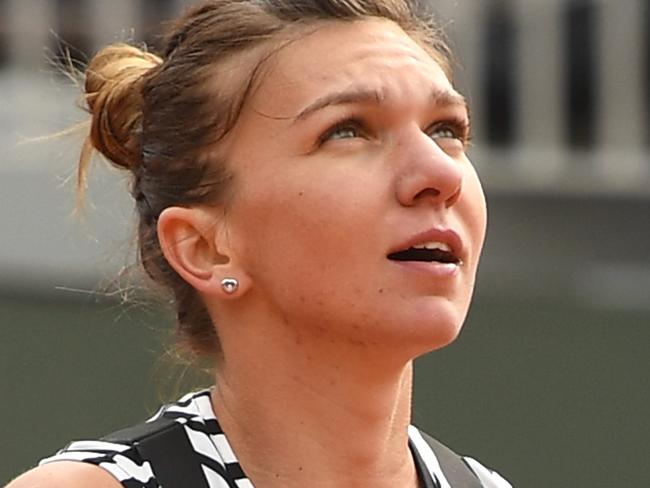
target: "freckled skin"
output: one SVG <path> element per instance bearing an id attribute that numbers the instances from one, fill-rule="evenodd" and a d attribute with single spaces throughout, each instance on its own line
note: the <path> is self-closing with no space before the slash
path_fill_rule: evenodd
<path id="1" fill-rule="evenodd" d="M 255 277 L 254 294 L 273 313 L 286 317 L 290 326 L 324 331 L 342 342 L 400 344 L 406 356 L 414 356 L 445 345 L 457 335 L 468 309 L 486 226 L 485 202 L 477 175 L 464 153 L 449 158 L 423 131 L 426 125 L 447 114 L 436 112 L 428 99 L 431 89 L 453 89 L 441 69 L 423 49 L 391 22 L 368 21 L 355 24 L 356 41 L 342 50 L 337 29 L 344 35 L 352 27 L 348 24 L 327 26 L 280 51 L 251 100 L 232 134 L 229 158 L 236 173 L 236 191 L 229 215 L 230 235 L 247 270 Z M 457 279 L 445 283 L 404 273 L 386 258 L 389 247 L 437 224 L 455 229 L 469 252 Z M 345 89 L 359 80 L 386 93 L 392 105 L 379 108 L 359 108 L 362 114 L 383 123 L 373 137 L 335 140 L 318 147 L 318 138 L 344 109 L 327 107 L 303 121 L 293 122 L 291 117 L 324 93 Z M 404 182 L 422 178 L 422 194 L 455 178 L 461 182 L 460 194 L 451 206 L 424 198 L 407 203 L 397 197 Z"/>

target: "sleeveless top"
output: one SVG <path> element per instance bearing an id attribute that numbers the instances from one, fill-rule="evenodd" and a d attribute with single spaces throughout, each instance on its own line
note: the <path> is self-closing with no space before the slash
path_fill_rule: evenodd
<path id="1" fill-rule="evenodd" d="M 212 409 L 209 389 L 188 394 L 176 402 L 164 406 L 142 426 L 163 422 L 182 425 L 188 444 L 187 453 L 200 468 L 201 485 L 210 488 L 254 488 L 252 482 L 248 479 L 217 420 Z M 121 440 L 120 436 L 112 435 L 100 440 L 78 441 L 72 442 L 53 456 L 41 460 L 39 465 L 60 461 L 79 461 L 94 464 L 108 471 L 126 488 L 163 488 L 156 477 L 156 466 L 140 452 L 135 444 Z M 435 441 L 413 426 L 408 426 L 409 443 L 423 488 L 455 488 L 448 480 L 437 456 L 431 446 Z M 461 456 L 462 462 L 476 478 L 476 485 L 485 488 L 512 488 L 511 484 L 494 471 L 488 469 L 472 458 Z"/>

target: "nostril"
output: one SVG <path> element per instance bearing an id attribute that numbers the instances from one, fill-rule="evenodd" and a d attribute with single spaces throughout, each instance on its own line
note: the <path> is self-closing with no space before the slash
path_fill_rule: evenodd
<path id="1" fill-rule="evenodd" d="M 461 194 L 461 187 L 459 187 L 446 201 L 446 207 L 448 208 L 454 205 L 458 200 Z"/>
<path id="2" fill-rule="evenodd" d="M 440 191 L 434 188 L 425 188 L 417 194 L 414 198 L 415 201 L 425 198 L 429 197 L 430 198 L 435 198 L 439 197 L 440 193 Z"/>

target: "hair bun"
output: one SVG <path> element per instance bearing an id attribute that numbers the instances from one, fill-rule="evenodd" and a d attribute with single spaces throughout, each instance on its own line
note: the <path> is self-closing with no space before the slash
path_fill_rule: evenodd
<path id="1" fill-rule="evenodd" d="M 142 117 L 142 96 L 141 92 L 143 76 L 151 69 L 159 65 L 162 61 L 158 56 L 126 44 L 113 44 L 102 49 L 91 61 L 86 70 L 85 87 L 85 98 L 88 108 L 92 115 L 91 128 L 87 143 L 99 151 L 114 164 L 125 169 L 135 170 L 141 160 L 140 147 L 140 133 Z"/>

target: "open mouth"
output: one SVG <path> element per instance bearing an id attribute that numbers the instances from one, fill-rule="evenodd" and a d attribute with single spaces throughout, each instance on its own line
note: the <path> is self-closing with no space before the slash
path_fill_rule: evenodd
<path id="1" fill-rule="evenodd" d="M 387 259 L 398 261 L 435 262 L 446 264 L 460 264 L 460 259 L 455 255 L 447 244 L 439 242 L 431 242 L 420 245 L 411 247 L 407 249 L 389 254 Z"/>

